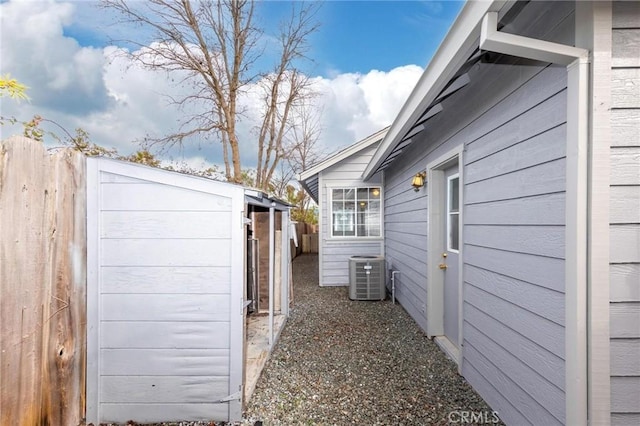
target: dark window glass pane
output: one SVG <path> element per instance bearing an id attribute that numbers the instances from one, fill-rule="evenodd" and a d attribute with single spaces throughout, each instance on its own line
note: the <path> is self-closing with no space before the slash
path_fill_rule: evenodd
<path id="1" fill-rule="evenodd" d="M 343 200 L 344 198 L 344 193 L 343 189 L 333 189 L 332 192 L 332 196 L 333 200 Z"/>
<path id="2" fill-rule="evenodd" d="M 450 214 L 449 217 L 450 218 L 449 223 L 450 249 L 459 250 L 459 214 Z"/>
<path id="3" fill-rule="evenodd" d="M 357 227 L 357 236 L 367 236 L 366 230 L 366 226 L 364 225 L 359 224 Z"/>
<path id="4" fill-rule="evenodd" d="M 358 200 L 365 200 L 365 202 L 368 198 L 368 189 L 366 188 L 358 188 L 357 193 Z"/>
<path id="5" fill-rule="evenodd" d="M 450 212 L 459 212 L 459 178 L 455 178 L 450 180 Z"/>

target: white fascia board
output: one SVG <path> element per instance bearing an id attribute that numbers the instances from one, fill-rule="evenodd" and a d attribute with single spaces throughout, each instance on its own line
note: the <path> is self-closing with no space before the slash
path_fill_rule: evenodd
<path id="1" fill-rule="evenodd" d="M 303 181 L 333 165 L 337 164 L 341 161 L 383 139 L 387 133 L 389 126 L 383 129 L 354 144 L 330 157 L 324 161 L 309 169 L 300 173 L 298 181 Z"/>
<path id="2" fill-rule="evenodd" d="M 363 173 L 363 180 L 370 179 L 397 144 L 410 130 L 413 125 L 419 120 L 420 116 L 442 91 L 478 45 L 480 34 L 482 19 L 489 12 L 499 12 L 508 1 L 503 0 L 491 1 L 468 1 L 464 6 L 412 92 L 400 111 L 367 167 Z"/>
<path id="3" fill-rule="evenodd" d="M 490 12 L 485 16 L 482 23 L 480 41 L 480 49 L 525 58 L 567 66 L 573 63 L 577 58 L 588 57 L 588 51 L 584 49 L 507 33 L 497 31 L 498 15 L 496 12 Z"/>

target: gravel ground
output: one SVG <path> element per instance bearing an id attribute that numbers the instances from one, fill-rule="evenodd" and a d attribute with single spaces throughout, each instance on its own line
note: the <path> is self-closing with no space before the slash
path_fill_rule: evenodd
<path id="1" fill-rule="evenodd" d="M 253 395 L 246 407 L 241 425 L 395 425 L 494 424 L 493 412 L 457 372 L 457 368 L 432 341 L 427 338 L 402 307 L 387 300 L 382 302 L 350 301 L 347 287 L 318 287 L 317 255 L 302 255 L 293 262 L 294 298 L 290 317 L 263 371 Z M 221 426 L 214 422 L 179 422 L 158 424 L 164 426 Z"/>
<path id="2" fill-rule="evenodd" d="M 302 255 L 293 262 L 294 297 L 291 315 L 258 382 L 256 390 L 246 408 L 244 425 L 260 421 L 267 425 L 282 425 L 305 424 L 330 425 L 362 424 L 371 425 L 434 425 L 460 423 L 462 412 L 484 413 L 484 423 L 492 423 L 491 410 L 462 377 L 457 374 L 457 368 L 432 341 L 427 338 L 402 307 L 388 300 L 383 302 L 350 301 L 347 287 L 330 288 L 318 286 L 317 255 Z"/>

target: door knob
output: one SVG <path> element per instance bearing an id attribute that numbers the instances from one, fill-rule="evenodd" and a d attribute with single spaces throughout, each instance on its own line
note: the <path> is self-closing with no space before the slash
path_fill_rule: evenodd
<path id="1" fill-rule="evenodd" d="M 442 253 L 442 257 L 446 259 L 447 258 L 447 254 L 448 253 L 444 252 Z"/>
<path id="2" fill-rule="evenodd" d="M 448 266 L 444 263 L 440 263 L 442 264 L 439 264 L 439 268 L 443 270 L 446 270 Z"/>

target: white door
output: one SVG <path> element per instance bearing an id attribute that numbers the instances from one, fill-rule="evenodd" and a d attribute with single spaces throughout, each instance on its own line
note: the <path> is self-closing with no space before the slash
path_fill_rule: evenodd
<path id="1" fill-rule="evenodd" d="M 442 268 L 444 276 L 444 287 L 443 291 L 444 301 L 444 315 L 443 322 L 445 335 L 454 346 L 459 347 L 458 327 L 459 323 L 458 301 L 459 297 L 459 274 L 458 265 L 460 245 L 459 232 L 460 202 L 460 190 L 458 168 L 457 164 L 445 170 L 445 187 L 446 200 L 442 207 L 444 215 L 444 243 L 442 251 Z"/>

